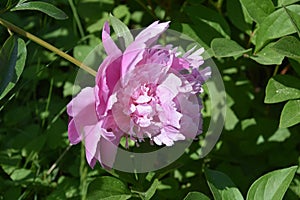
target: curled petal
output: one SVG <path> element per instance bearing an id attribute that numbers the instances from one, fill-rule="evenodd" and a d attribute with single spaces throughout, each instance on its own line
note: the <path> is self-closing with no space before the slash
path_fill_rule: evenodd
<path id="1" fill-rule="evenodd" d="M 142 60 L 145 49 L 150 46 L 153 42 L 157 40 L 160 35 L 168 28 L 169 24 L 169 22 L 162 23 L 158 23 L 158 21 L 156 21 L 149 26 L 138 34 L 134 42 L 129 45 L 126 49 L 123 55 L 122 66 L 122 77 L 124 77 L 126 73 L 131 71 L 140 60 Z"/>
<path id="2" fill-rule="evenodd" d="M 111 38 L 110 35 L 110 30 L 109 23 L 107 22 L 105 22 L 103 27 L 102 34 L 102 39 L 103 45 L 108 56 L 109 55 L 119 54 L 123 53 L 121 51 L 114 42 Z"/>
<path id="3" fill-rule="evenodd" d="M 76 144 L 81 141 L 84 127 L 89 125 L 96 124 L 98 120 L 96 115 L 95 108 L 95 100 L 94 89 L 89 87 L 88 87 L 84 89 L 67 105 L 67 110 L 68 114 L 71 118 L 71 119 L 68 126 L 68 136 L 71 143 L 72 144 Z"/>

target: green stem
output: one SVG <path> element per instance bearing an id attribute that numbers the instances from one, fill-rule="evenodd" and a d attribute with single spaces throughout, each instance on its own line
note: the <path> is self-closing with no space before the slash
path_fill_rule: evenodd
<path id="1" fill-rule="evenodd" d="M 278 69 L 279 69 L 279 65 L 276 65 L 275 69 L 273 73 L 273 76 L 277 75 Z"/>
<path id="2" fill-rule="evenodd" d="M 67 54 L 50 44 L 32 34 L 27 32 L 24 30 L 5 20 L 1 18 L 0 19 L 0 24 L 13 31 L 31 40 L 49 50 L 55 53 L 65 59 L 69 61 L 94 76 L 96 76 L 97 72 L 91 68 L 87 66 L 71 56 Z"/>
<path id="3" fill-rule="evenodd" d="M 77 24 L 78 28 L 81 38 L 83 38 L 85 36 L 84 33 L 83 28 L 78 15 L 76 8 L 73 2 L 73 0 L 69 0 L 69 3 L 73 13 L 74 18 Z"/>
<path id="4" fill-rule="evenodd" d="M 81 153 L 80 170 L 80 180 L 81 196 L 81 200 L 86 200 L 86 193 L 87 179 L 86 181 L 87 175 L 87 170 L 88 170 L 86 166 L 85 151 L 85 147 L 83 143 L 81 146 Z"/>

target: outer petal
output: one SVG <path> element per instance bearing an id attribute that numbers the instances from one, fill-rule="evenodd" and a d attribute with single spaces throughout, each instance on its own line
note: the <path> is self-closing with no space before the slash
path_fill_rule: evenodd
<path id="1" fill-rule="evenodd" d="M 117 152 L 119 142 L 117 139 L 115 142 L 116 144 L 112 143 L 114 142 L 109 141 L 102 137 L 100 140 L 99 147 L 99 149 L 100 157 L 98 157 L 101 165 L 106 168 L 112 168 L 114 163 Z"/>
<path id="2" fill-rule="evenodd" d="M 68 126 L 68 133 L 69 139 L 71 144 L 76 144 L 81 141 L 83 132 L 83 128 L 88 125 L 96 124 L 98 120 L 96 115 L 95 108 L 95 100 L 94 89 L 89 87 L 88 88 L 84 88 L 67 106 L 67 112 L 71 118 L 71 119 Z"/>
<path id="3" fill-rule="evenodd" d="M 123 55 L 122 66 L 122 78 L 129 71 L 131 71 L 139 61 L 143 58 L 143 54 L 146 47 L 149 47 L 152 43 L 156 41 L 161 34 L 168 28 L 169 22 L 162 23 L 158 23 L 158 20 L 139 33 L 134 42 L 129 45 L 126 49 Z"/>
<path id="4" fill-rule="evenodd" d="M 101 135 L 99 129 L 99 123 L 96 125 L 88 126 L 84 127 L 85 136 L 84 138 L 86 153 L 86 158 L 90 166 L 93 167 L 92 165 L 93 163 L 93 158 L 94 158 L 97 151 L 98 144 L 100 140 Z"/>
<path id="5" fill-rule="evenodd" d="M 71 119 L 68 126 L 68 137 L 71 144 L 74 145 L 78 143 L 82 140 L 81 134 L 77 131 L 76 126 L 74 120 L 75 119 Z"/>
<path id="6" fill-rule="evenodd" d="M 114 42 L 111 38 L 110 35 L 110 30 L 109 23 L 107 22 L 105 22 L 102 30 L 102 39 L 103 45 L 108 56 L 109 55 L 119 54 L 123 53 L 121 51 Z"/>
<path id="7" fill-rule="evenodd" d="M 103 62 L 99 68 L 96 79 L 95 93 L 96 95 L 96 108 L 98 116 L 100 117 L 105 114 L 105 113 L 107 109 L 107 104 L 111 95 L 113 92 L 115 86 L 119 80 L 120 79 L 122 55 L 115 54 L 114 56 L 108 56 Z"/>
<path id="8" fill-rule="evenodd" d="M 148 46 L 149 46 L 154 42 L 157 40 L 161 33 L 162 33 L 169 27 L 169 23 L 171 22 L 158 23 L 160 22 L 156 21 L 154 22 L 138 34 L 136 38 L 135 37 L 135 41 L 140 43 L 144 43 Z"/>
<path id="9" fill-rule="evenodd" d="M 74 117 L 78 115 L 83 111 L 89 106 L 92 104 L 94 105 L 95 104 L 94 89 L 95 88 L 87 87 L 83 89 L 82 90 L 74 99 L 73 97 L 72 101 L 67 105 L 67 112 L 69 116 Z"/>

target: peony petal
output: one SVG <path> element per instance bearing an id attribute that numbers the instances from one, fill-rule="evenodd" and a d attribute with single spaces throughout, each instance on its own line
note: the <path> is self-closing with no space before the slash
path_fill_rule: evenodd
<path id="1" fill-rule="evenodd" d="M 138 105 L 136 106 L 137 112 L 139 115 L 143 115 L 142 116 L 151 114 L 153 110 L 152 108 L 153 107 L 147 104 L 145 105 Z"/>
<path id="2" fill-rule="evenodd" d="M 142 60 L 145 49 L 148 47 L 157 40 L 162 33 L 168 28 L 169 24 L 169 22 L 162 23 L 158 23 L 158 21 L 156 21 L 139 33 L 135 39 L 135 41 L 128 46 L 125 51 L 123 55 L 122 66 L 122 77 L 124 77 L 125 76 L 127 72 L 131 72 L 135 67 L 138 62 Z"/>
<path id="3" fill-rule="evenodd" d="M 182 84 L 181 79 L 174 74 L 173 73 L 169 73 L 167 77 L 157 88 L 157 95 L 162 103 L 167 102 L 168 102 L 171 100 L 178 94 L 179 88 L 181 85 Z"/>
<path id="4" fill-rule="evenodd" d="M 104 47 L 107 54 L 108 55 L 120 54 L 122 53 L 120 49 L 119 49 L 111 38 L 110 35 L 110 30 L 109 23 L 107 22 L 105 22 L 103 27 L 102 34 L 102 42 Z"/>
<path id="5" fill-rule="evenodd" d="M 112 168 L 114 163 L 117 152 L 119 141 L 114 141 L 117 143 L 115 144 L 109 141 L 102 137 L 100 140 L 99 147 L 99 151 L 100 155 L 98 159 L 99 160 L 101 165 L 105 168 Z"/>
<path id="6" fill-rule="evenodd" d="M 97 124 L 92 126 L 88 126 L 84 127 L 85 136 L 84 139 L 86 151 L 86 158 L 90 166 L 91 166 L 93 159 L 94 158 L 97 151 L 98 143 L 100 139 L 101 135 L 99 131 L 99 123 Z"/>
<path id="7" fill-rule="evenodd" d="M 71 144 L 77 144 L 82 139 L 83 129 L 86 126 L 96 124 L 98 120 L 96 115 L 95 108 L 95 96 L 93 90 L 95 89 L 88 87 L 82 90 L 67 106 L 67 111 L 71 119 L 68 126 L 68 136 Z"/>
<path id="8" fill-rule="evenodd" d="M 91 105 L 95 105 L 96 100 L 95 99 L 94 88 L 89 87 L 85 87 L 87 88 L 82 89 L 80 93 L 74 98 L 72 100 L 67 106 L 67 112 L 69 116 L 73 117 L 79 115 L 79 113 L 85 110 L 86 108 L 87 107 Z"/>
<path id="9" fill-rule="evenodd" d="M 165 31 L 166 31 L 169 26 L 169 23 L 171 22 L 158 23 L 160 22 L 156 21 L 154 22 L 138 34 L 136 38 L 135 37 L 135 42 L 141 43 L 145 43 L 147 46 L 148 47 L 159 38 L 160 35 Z"/>
<path id="10" fill-rule="evenodd" d="M 106 57 L 102 64 L 101 64 L 97 73 L 95 90 L 96 98 L 96 108 L 98 117 L 100 117 L 106 113 L 108 104 L 109 98 L 113 92 L 114 88 L 119 80 L 120 79 L 121 65 L 122 56 L 117 54 L 115 55 Z"/>
<path id="11" fill-rule="evenodd" d="M 74 119 L 71 119 L 68 126 L 68 137 L 71 144 L 74 145 L 80 142 L 82 138 L 80 133 L 77 130 L 75 124 Z"/>

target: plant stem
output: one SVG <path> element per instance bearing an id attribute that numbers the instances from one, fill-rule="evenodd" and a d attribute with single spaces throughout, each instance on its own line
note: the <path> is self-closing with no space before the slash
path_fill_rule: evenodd
<path id="1" fill-rule="evenodd" d="M 1 18 L 0 19 L 0 24 L 13 31 L 27 38 L 44 47 L 60 56 L 65 59 L 69 61 L 94 76 L 96 76 L 97 72 L 91 68 L 87 66 L 71 56 L 67 54 L 50 44 L 32 34 L 27 32 L 24 30 L 5 20 Z"/>
<path id="2" fill-rule="evenodd" d="M 77 12 L 76 7 L 74 4 L 73 0 L 69 0 L 69 3 L 73 13 L 74 18 L 78 27 L 79 32 L 82 39 L 85 35 L 84 34 L 83 28 L 81 23 Z"/>
<path id="3" fill-rule="evenodd" d="M 273 73 L 273 76 L 277 75 L 278 69 L 279 69 L 279 65 L 276 65 L 275 69 Z"/>

